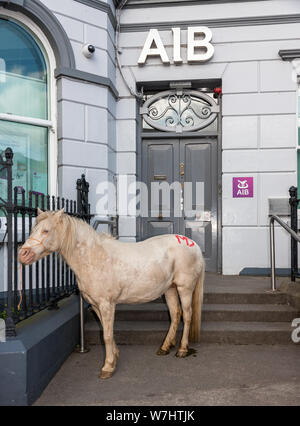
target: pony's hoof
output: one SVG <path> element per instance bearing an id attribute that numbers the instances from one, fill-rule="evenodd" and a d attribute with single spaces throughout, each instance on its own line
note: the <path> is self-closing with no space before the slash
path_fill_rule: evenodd
<path id="1" fill-rule="evenodd" d="M 182 351 L 178 350 L 176 354 L 176 357 L 181 358 L 183 358 L 187 356 L 188 352 L 189 351 Z"/>
<path id="2" fill-rule="evenodd" d="M 113 373 L 114 372 L 104 371 L 102 370 L 99 376 L 100 379 L 108 379 L 112 377 Z"/>
<path id="3" fill-rule="evenodd" d="M 170 352 L 170 350 L 164 350 L 160 348 L 159 348 L 156 353 L 158 355 L 168 355 Z"/>

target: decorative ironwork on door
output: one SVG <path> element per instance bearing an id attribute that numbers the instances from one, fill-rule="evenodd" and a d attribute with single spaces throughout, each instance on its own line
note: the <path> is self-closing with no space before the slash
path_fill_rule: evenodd
<path id="1" fill-rule="evenodd" d="M 198 131 L 207 127 L 216 120 L 219 110 L 219 106 L 212 97 L 207 94 L 195 90 L 179 89 L 160 92 L 155 95 L 148 98 L 140 109 L 140 113 L 145 121 L 151 128 L 167 132 L 175 132 L 177 133 Z"/>

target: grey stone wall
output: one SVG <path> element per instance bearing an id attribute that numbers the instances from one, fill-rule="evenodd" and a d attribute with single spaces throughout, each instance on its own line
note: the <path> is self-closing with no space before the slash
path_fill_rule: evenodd
<path id="1" fill-rule="evenodd" d="M 300 2 L 275 0 L 271 1 L 205 4 L 166 7 L 128 8 L 122 11 L 120 45 L 122 50 L 121 61 L 128 82 L 132 88 L 141 82 L 152 82 L 154 88 L 157 81 L 221 79 L 223 91 L 222 104 L 222 182 L 223 186 L 222 209 L 223 273 L 236 274 L 245 267 L 269 267 L 268 198 L 287 197 L 289 187 L 296 184 L 297 110 L 298 87 L 292 76 L 293 68 L 291 62 L 283 62 L 277 53 L 281 49 L 294 49 L 299 47 L 300 17 Z M 117 72 L 117 85 L 121 98 L 117 107 L 117 146 L 122 148 L 122 156 L 134 156 L 134 147 L 123 129 L 128 127 L 128 131 L 133 136 L 136 127 L 135 102 Z M 186 58 L 187 26 L 208 25 L 213 33 L 214 56 L 208 63 L 188 65 Z M 157 28 L 171 60 L 171 65 L 162 65 L 159 57 L 149 58 L 144 66 L 139 66 L 137 62 L 149 28 Z M 254 199 L 232 199 L 232 180 L 233 176 L 254 176 Z M 277 245 L 277 267 L 289 266 L 289 238 L 279 229 L 276 233 Z M 181 26 L 183 65 L 172 64 L 172 26 Z M 131 236 L 135 237 L 133 226 Z M 120 157 L 117 153 L 117 165 Z"/>
<path id="2" fill-rule="evenodd" d="M 57 84 L 58 116 L 58 177 L 59 193 L 67 197 L 75 198 L 75 181 L 83 172 L 90 183 L 90 199 L 93 212 L 97 203 L 97 187 L 101 182 L 112 180 L 116 172 L 116 130 L 115 126 L 116 118 L 116 99 L 107 87 L 70 78 L 60 78 Z M 77 70 L 98 76 L 109 78 L 114 85 L 116 81 L 116 76 L 114 59 L 115 55 L 115 32 L 108 12 L 89 6 L 89 2 L 81 2 L 73 0 L 43 0 L 44 4 L 51 10 L 63 26 L 69 38 L 74 51 Z M 92 58 L 88 59 L 82 54 L 82 46 L 87 43 L 93 44 L 96 50 Z M 109 2 L 113 13 L 116 8 Z"/>

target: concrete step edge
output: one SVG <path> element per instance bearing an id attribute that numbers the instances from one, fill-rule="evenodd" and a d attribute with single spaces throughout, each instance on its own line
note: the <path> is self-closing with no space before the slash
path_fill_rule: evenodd
<path id="1" fill-rule="evenodd" d="M 291 324 L 286 322 L 236 322 L 230 321 L 222 322 L 212 321 L 202 322 L 202 331 L 226 331 L 253 332 L 266 331 L 270 332 L 275 331 L 287 331 L 292 332 Z M 116 321 L 115 324 L 114 329 L 120 331 L 161 331 L 168 331 L 168 321 Z M 98 331 L 102 329 L 101 325 L 95 321 L 86 323 L 85 331 Z M 182 330 L 182 322 L 178 327 Z"/>
<path id="2" fill-rule="evenodd" d="M 205 303 L 203 306 L 203 311 L 207 312 L 222 311 L 256 311 L 279 312 L 286 312 L 297 313 L 297 310 L 289 305 L 279 304 L 229 304 Z M 128 305 L 124 304 L 120 304 L 116 306 L 116 311 L 124 312 L 129 311 L 141 312 L 144 311 L 168 311 L 168 306 L 164 303 L 146 303 L 148 304 Z"/>

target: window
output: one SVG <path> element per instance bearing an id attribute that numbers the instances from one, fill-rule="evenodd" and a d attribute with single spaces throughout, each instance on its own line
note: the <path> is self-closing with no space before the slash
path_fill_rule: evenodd
<path id="1" fill-rule="evenodd" d="M 26 191 L 31 190 L 43 193 L 48 193 L 48 150 L 49 128 L 52 124 L 49 120 L 49 74 L 46 59 L 38 43 L 30 32 L 14 21 L 0 17 L 0 151 L 5 150 L 7 146 L 12 148 L 14 152 L 13 167 L 13 186 L 23 187 Z M 0 197 L 6 199 L 6 187 L 5 176 L 0 174 Z"/>
<path id="2" fill-rule="evenodd" d="M 152 129 L 169 132 L 178 132 L 176 133 L 201 131 L 203 129 L 212 131 L 213 130 L 217 131 L 217 119 L 219 110 L 219 106 L 215 101 L 212 94 L 203 93 L 199 91 L 195 90 L 179 89 L 181 90 L 169 90 L 158 93 L 154 95 L 144 95 L 144 103 L 141 109 L 141 113 L 143 117 L 143 129 L 148 130 Z"/>

